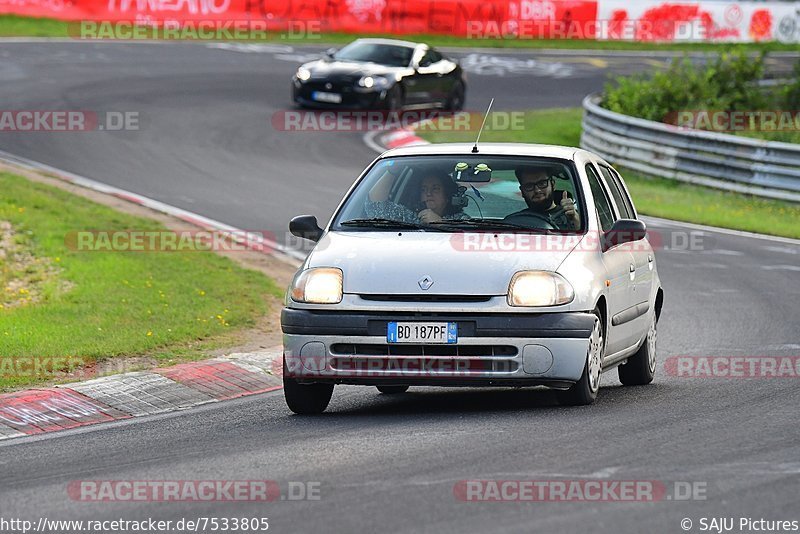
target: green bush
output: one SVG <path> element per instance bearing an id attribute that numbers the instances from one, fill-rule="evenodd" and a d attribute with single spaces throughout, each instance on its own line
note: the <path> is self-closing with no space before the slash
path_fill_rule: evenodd
<path id="1" fill-rule="evenodd" d="M 731 49 L 702 64 L 693 62 L 687 57 L 674 61 L 666 70 L 655 73 L 616 77 L 606 85 L 602 106 L 609 110 L 649 120 L 677 124 L 677 111 L 722 111 L 726 112 L 764 110 L 783 110 L 795 112 L 800 109 L 800 60 L 795 67 L 793 81 L 786 86 L 768 89 L 758 85 L 759 80 L 763 79 L 765 68 L 765 53 L 754 56 L 743 50 Z M 735 133 L 745 136 L 777 141 L 800 143 L 800 131 L 769 131 L 749 130 Z"/>
<path id="2" fill-rule="evenodd" d="M 794 73 L 794 78 L 793 82 L 786 86 L 783 90 L 783 101 L 784 109 L 796 112 L 800 111 L 800 60 L 795 64 Z"/>
<path id="3" fill-rule="evenodd" d="M 656 121 L 664 121 L 674 117 L 677 111 L 688 110 L 739 111 L 760 109 L 769 104 L 771 99 L 757 84 L 764 74 L 764 54 L 753 57 L 745 51 L 725 51 L 707 64 L 695 64 L 687 57 L 674 61 L 667 70 L 649 74 L 616 78 L 606 85 L 603 107 L 624 114 Z"/>

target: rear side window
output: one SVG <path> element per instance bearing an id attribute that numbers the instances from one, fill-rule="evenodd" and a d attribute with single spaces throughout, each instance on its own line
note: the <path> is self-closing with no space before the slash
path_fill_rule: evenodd
<path id="1" fill-rule="evenodd" d="M 615 202 L 618 208 L 620 213 L 623 218 L 634 219 L 636 218 L 631 202 L 624 189 L 617 174 L 611 169 L 601 164 L 600 168 L 605 178 Z"/>
<path id="2" fill-rule="evenodd" d="M 586 170 L 591 191 L 594 198 L 595 206 L 602 231 L 607 231 L 611 229 L 615 220 L 614 214 L 610 204 L 610 202 L 597 174 L 593 167 L 587 163 Z"/>

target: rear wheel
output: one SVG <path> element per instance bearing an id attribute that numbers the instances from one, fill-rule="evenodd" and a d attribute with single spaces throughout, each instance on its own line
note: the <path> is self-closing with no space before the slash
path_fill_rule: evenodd
<path id="1" fill-rule="evenodd" d="M 318 414 L 323 412 L 327 407 L 333 394 L 334 384 L 299 384 L 295 378 L 284 377 L 283 382 L 283 386 L 286 403 L 291 411 L 297 414 Z"/>
<path id="2" fill-rule="evenodd" d="M 645 385 L 651 383 L 654 377 L 656 365 L 657 318 L 655 313 L 651 313 L 651 320 L 647 335 L 642 345 L 634 356 L 628 359 L 626 363 L 618 367 L 618 375 L 622 384 L 627 386 L 636 385 Z"/>
<path id="3" fill-rule="evenodd" d="M 605 349 L 605 341 L 603 325 L 599 309 L 594 309 L 595 320 L 592 332 L 590 336 L 585 365 L 580 379 L 569 390 L 557 392 L 558 400 L 560 404 L 569 406 L 588 405 L 593 403 L 598 393 L 602 362 Z"/>
<path id="4" fill-rule="evenodd" d="M 401 394 L 406 392 L 410 387 L 406 385 L 404 386 L 377 386 L 377 388 L 381 393 L 390 395 L 395 394 Z"/>

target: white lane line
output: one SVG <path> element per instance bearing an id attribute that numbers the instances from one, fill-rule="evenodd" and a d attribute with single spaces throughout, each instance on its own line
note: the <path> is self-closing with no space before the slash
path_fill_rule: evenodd
<path id="1" fill-rule="evenodd" d="M 257 234 L 250 233 L 219 221 L 131 192 L 90 179 L 37 161 L 0 151 L 0 161 L 35 171 L 45 171 L 65 181 L 106 194 L 110 194 L 141 205 L 154 210 L 200 226 L 232 234 L 236 240 L 238 236 L 247 236 L 247 241 L 271 250 L 270 254 L 274 257 L 296 267 L 305 259 L 306 254 L 290 248 Z"/>
<path id="2" fill-rule="evenodd" d="M 745 254 L 744 252 L 732 250 L 720 249 L 712 249 L 714 250 L 703 251 L 700 253 L 707 254 L 712 254 L 730 256 L 744 256 Z"/>
<path id="3" fill-rule="evenodd" d="M 784 253 L 789 254 L 796 254 L 800 253 L 800 248 L 785 247 L 775 246 L 766 246 L 761 248 L 765 250 L 772 252 Z"/>
<path id="4" fill-rule="evenodd" d="M 639 217 L 648 224 L 651 222 L 656 225 L 660 225 L 678 228 L 691 228 L 699 230 L 742 237 L 766 240 L 771 241 L 795 245 L 800 245 L 800 239 L 796 239 L 742 231 L 704 225 L 680 221 L 671 220 L 650 216 L 644 216 Z"/>
<path id="5" fill-rule="evenodd" d="M 793 271 L 800 272 L 800 266 L 794 265 L 762 265 L 761 268 L 768 271 L 783 270 Z"/>

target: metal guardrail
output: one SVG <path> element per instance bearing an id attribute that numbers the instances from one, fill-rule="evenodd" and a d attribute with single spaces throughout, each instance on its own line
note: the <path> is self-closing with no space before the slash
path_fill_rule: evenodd
<path id="1" fill-rule="evenodd" d="M 650 175 L 760 196 L 800 202 L 800 144 L 772 142 L 724 134 L 686 129 L 624 115 L 604 109 L 598 105 L 601 99 L 600 94 L 591 94 L 584 99 L 583 131 L 581 139 L 581 147 L 596 153 L 608 161 Z"/>

